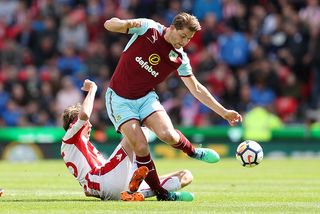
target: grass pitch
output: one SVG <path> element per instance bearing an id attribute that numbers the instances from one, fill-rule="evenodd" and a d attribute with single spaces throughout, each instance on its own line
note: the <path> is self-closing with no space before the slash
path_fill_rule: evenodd
<path id="1" fill-rule="evenodd" d="M 222 159 L 218 164 L 208 164 L 189 159 L 155 160 L 160 174 L 162 174 L 181 169 L 190 169 L 194 176 L 194 182 L 184 189 L 195 193 L 196 199 L 192 202 L 157 202 L 155 198 L 142 202 L 120 202 L 102 201 L 98 199 L 85 197 L 79 185 L 73 177 L 67 170 L 62 160 L 52 161 L 42 161 L 31 163 L 13 163 L 0 161 L 0 188 L 5 188 L 5 194 L 0 199 L 0 213 L 47 213 L 91 213 L 212 213 L 309 213 L 320 213 L 320 159 L 290 159 L 276 160 L 264 159 L 260 165 L 254 168 L 244 168 L 234 159 Z"/>

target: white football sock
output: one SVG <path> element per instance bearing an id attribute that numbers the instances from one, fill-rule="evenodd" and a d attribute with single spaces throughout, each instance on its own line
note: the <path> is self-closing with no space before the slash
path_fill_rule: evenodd
<path id="1" fill-rule="evenodd" d="M 169 177 L 162 180 L 160 180 L 160 185 L 165 189 L 169 191 L 175 191 L 181 189 L 181 184 L 178 177 L 174 176 L 173 177 Z M 155 196 L 154 192 L 153 192 L 147 184 L 146 182 L 143 182 L 140 186 L 139 190 L 137 190 L 143 194 L 145 198 L 147 198 Z"/>

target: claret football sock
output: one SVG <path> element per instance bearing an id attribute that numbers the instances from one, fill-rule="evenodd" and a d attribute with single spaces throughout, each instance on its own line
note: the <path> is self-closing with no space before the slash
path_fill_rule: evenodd
<path id="1" fill-rule="evenodd" d="M 148 154 L 148 155 L 144 157 L 136 156 L 136 162 L 138 167 L 146 166 L 147 167 L 149 171 L 147 175 L 144 180 L 149 186 L 152 190 L 163 189 L 160 184 L 160 182 L 155 166 L 153 161 L 151 158 L 150 154 Z"/>
<path id="2" fill-rule="evenodd" d="M 181 150 L 189 156 L 193 157 L 192 156 L 195 154 L 195 149 L 194 147 L 186 137 L 178 130 L 175 131 L 179 134 L 180 138 L 179 142 L 171 146 L 174 148 Z"/>

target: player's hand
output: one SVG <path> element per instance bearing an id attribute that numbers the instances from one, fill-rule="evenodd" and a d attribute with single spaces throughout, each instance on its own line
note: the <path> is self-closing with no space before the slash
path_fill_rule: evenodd
<path id="1" fill-rule="evenodd" d="M 237 112 L 233 110 L 227 110 L 224 116 L 223 117 L 224 119 L 228 121 L 231 126 L 233 126 L 240 122 L 242 122 L 242 116 Z"/>
<path id="2" fill-rule="evenodd" d="M 89 91 L 91 89 L 97 89 L 97 87 L 95 83 L 95 82 L 92 81 L 88 79 L 87 78 L 84 82 L 82 88 L 81 86 L 81 90 L 85 91 Z"/>
<path id="3" fill-rule="evenodd" d="M 141 21 L 140 21 L 136 19 L 128 19 L 127 22 L 127 28 L 132 28 L 141 27 Z"/>

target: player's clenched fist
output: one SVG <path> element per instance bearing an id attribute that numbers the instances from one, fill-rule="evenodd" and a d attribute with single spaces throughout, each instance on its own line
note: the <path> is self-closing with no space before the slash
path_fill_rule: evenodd
<path id="1" fill-rule="evenodd" d="M 91 89 L 95 89 L 97 88 L 96 84 L 92 81 L 88 79 L 87 78 L 84 82 L 82 88 L 81 86 L 81 90 L 85 91 L 89 91 Z"/>
<path id="2" fill-rule="evenodd" d="M 242 122 L 242 116 L 237 112 L 233 110 L 227 110 L 225 114 L 224 116 L 223 114 L 223 118 L 227 120 L 231 126 L 233 126 L 237 124 L 238 123 Z"/>

